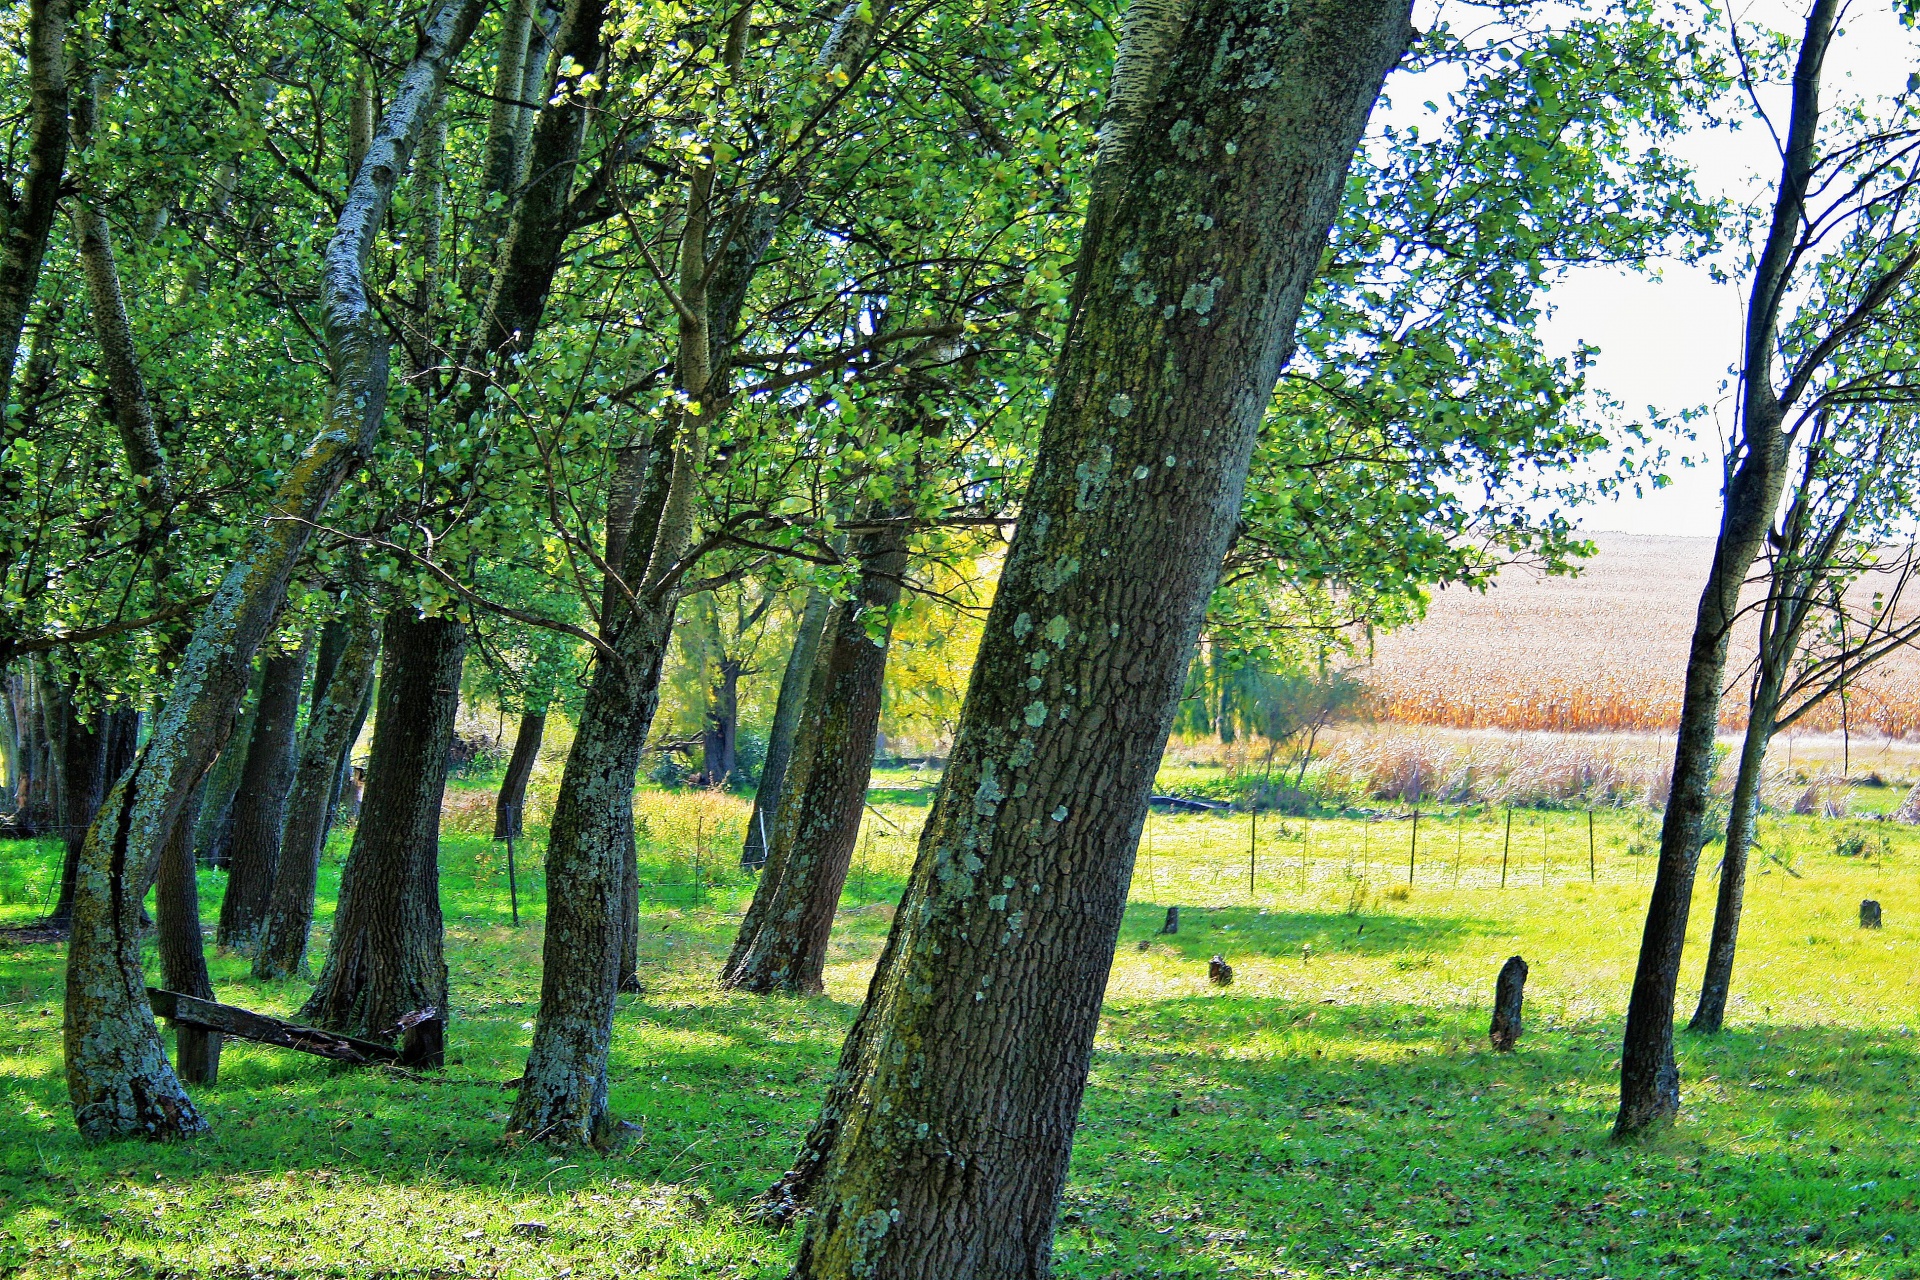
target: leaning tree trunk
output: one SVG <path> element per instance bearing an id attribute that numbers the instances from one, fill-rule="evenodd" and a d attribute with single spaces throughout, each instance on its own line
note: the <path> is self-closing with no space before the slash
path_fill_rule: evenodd
<path id="1" fill-rule="evenodd" d="M 162 853 L 155 886 L 157 941 L 164 988 L 206 1000 L 215 998 L 206 962 L 199 910 L 196 868 L 190 844 L 194 803 L 190 799 L 187 811 L 176 825 Z M 184 1024 L 176 1024 L 174 1069 L 182 1080 L 189 1083 L 215 1083 L 223 1039 L 219 1034 Z"/>
<path id="2" fill-rule="evenodd" d="M 7 184 L 0 191 L 0 343 L 0 507 L 11 508 L 25 496 L 25 472 L 6 456 L 24 428 L 19 416 L 10 411 L 12 382 L 27 317 L 37 292 L 45 253 L 55 224 L 70 138 L 70 104 L 65 54 L 71 0 L 29 0 L 26 27 L 26 60 L 30 99 L 24 184 L 17 191 Z M 4 667 L 20 634 L 17 616 L 0 613 L 0 667 Z M 12 539 L 0 540 L 0 584 L 9 577 L 14 559 Z"/>
<path id="3" fill-rule="evenodd" d="M 324 257 L 320 291 L 331 373 L 322 429 L 292 466 L 269 505 L 276 517 L 256 528 L 204 612 L 176 672 L 172 693 L 134 767 L 117 784 L 89 834 L 78 873 L 67 970 L 64 1037 L 67 1079 L 77 1124 L 87 1137 L 164 1136 L 201 1131 L 206 1125 L 167 1063 L 146 996 L 139 951 L 139 890 L 143 889 L 193 790 L 228 736 L 255 651 L 273 629 L 292 569 L 304 552 L 312 530 L 350 470 L 369 457 L 384 411 L 387 381 L 385 333 L 365 290 L 364 271 L 401 175 L 431 113 L 451 63 L 470 36 L 482 7 L 479 0 L 443 0 L 423 19 L 414 58 L 396 84 L 390 106 L 350 189 Z"/>
<path id="4" fill-rule="evenodd" d="M 264 920 L 280 858 L 282 833 L 295 764 L 295 746 L 298 711 L 309 649 L 304 641 L 296 651 L 273 654 L 267 658 L 259 708 L 235 805 L 227 884 L 216 929 L 216 944 L 224 948 L 250 948 Z"/>
<path id="5" fill-rule="evenodd" d="M 289 797 L 278 866 L 253 968 L 256 978 L 276 979 L 305 973 L 308 939 L 314 915 L 318 870 L 328 828 L 328 815 L 342 759 L 348 754 L 359 729 L 365 695 L 372 683 L 379 634 L 362 597 L 353 615 L 333 628 L 338 643 L 321 699 L 313 711 L 301 745 L 300 756 Z"/>
<path id="6" fill-rule="evenodd" d="M 225 866 L 229 859 L 232 811 L 245 768 L 247 751 L 259 709 L 264 673 L 263 667 L 253 672 L 234 728 L 208 773 L 203 786 L 202 799 L 191 837 L 191 846 L 196 860 L 206 865 Z"/>
<path id="7" fill-rule="evenodd" d="M 1750 851 L 1755 839 L 1760 806 L 1760 782 L 1779 691 L 1779 677 L 1771 671 L 1763 671 L 1745 736 L 1728 819 L 1715 914 L 1701 994 L 1689 1029 L 1704 1033 L 1715 1033 L 1722 1029 L 1733 969 Z M 1762 696 L 1767 696 L 1768 705 L 1762 708 Z"/>
<path id="8" fill-rule="evenodd" d="M 765 758 L 756 789 L 741 856 L 743 870 L 763 866 L 769 857 L 769 840 L 789 768 L 810 677 L 830 606 L 827 594 L 813 588 L 797 622 L 794 639 L 780 685 Z"/>
<path id="9" fill-rule="evenodd" d="M 816 675 L 810 683 L 807 712 L 788 785 L 775 820 L 773 850 L 721 979 L 723 986 L 763 993 L 817 994 L 822 992 L 827 943 L 860 829 L 872 767 L 882 701 L 892 609 L 898 603 L 906 560 L 905 538 L 896 526 L 870 537 L 858 554 L 862 573 L 854 597 L 834 609 Z M 884 621 L 871 630 L 866 619 L 877 613 Z"/>
<path id="10" fill-rule="evenodd" d="M 1783 425 L 1788 407 L 1771 387 L 1779 319 L 1791 276 L 1813 162 L 1818 120 L 1821 68 L 1839 10 L 1838 0 L 1816 0 L 1809 14 L 1794 77 L 1793 103 L 1772 225 L 1751 286 L 1742 373 L 1739 451 L 1726 485 L 1722 521 L 1689 652 L 1669 797 L 1663 820 L 1659 858 L 1628 1008 L 1621 1058 L 1621 1102 L 1613 1135 L 1620 1140 L 1675 1117 L 1680 1107 L 1679 1078 L 1673 1043 L 1674 1005 L 1700 849 L 1703 845 L 1724 674 L 1732 631 L 1740 615 L 1740 591 L 1773 523 L 1792 457 Z"/>
<path id="11" fill-rule="evenodd" d="M 433 1006 L 444 1021 L 447 1010 L 447 981 L 438 880 L 439 825 L 466 643 L 466 628 L 450 619 L 420 618 L 407 608 L 388 615 L 383 626 L 379 685 L 367 791 L 341 881 L 326 963 L 300 1017 L 323 1028 L 371 1038 L 387 1035 L 403 1014 Z"/>
<path id="12" fill-rule="evenodd" d="M 1040 1277 L 1048 1274 L 1054 1222 L 1136 845 L 1203 611 L 1240 513 L 1249 459 L 1374 98 L 1410 36 L 1410 0 L 1199 0 L 1191 7 L 1138 3 L 1127 11 L 1076 279 L 1076 303 L 1019 528 L 984 633 L 951 759 L 924 830 L 919 857 L 863 1011 L 799 1163 L 777 1191 L 811 1206 L 795 1277 Z"/>
<path id="13" fill-rule="evenodd" d="M 526 711 L 521 714 L 514 746 L 496 800 L 496 817 L 493 838 L 498 840 L 517 839 L 522 833 L 525 799 L 529 780 L 536 764 L 544 733 L 546 713 Z"/>

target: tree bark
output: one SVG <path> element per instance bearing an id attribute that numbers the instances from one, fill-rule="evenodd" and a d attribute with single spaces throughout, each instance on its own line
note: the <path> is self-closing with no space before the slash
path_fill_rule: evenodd
<path id="1" fill-rule="evenodd" d="M 832 923 L 856 846 L 872 769 L 885 677 L 892 610 L 899 600 L 907 555 L 903 526 L 889 526 L 887 531 L 864 538 L 856 554 L 862 571 L 853 598 L 833 609 L 816 675 L 810 683 L 804 726 L 798 738 L 792 770 L 774 824 L 773 849 L 721 979 L 723 986 L 762 993 L 820 994 Z"/>
<path id="2" fill-rule="evenodd" d="M 343 874 L 326 963 L 299 1019 L 322 1028 L 371 1039 L 387 1038 L 400 1015 L 431 1006 L 447 1015 L 447 983 L 438 877 L 438 832 L 466 642 L 465 627 L 447 619 L 418 617 L 408 608 L 387 615 L 382 631 L 380 675 L 367 793 Z"/>
<path id="3" fill-rule="evenodd" d="M 60 826 L 64 840 L 62 875 L 58 896 L 48 923 L 62 929 L 71 921 L 75 878 L 86 833 L 103 800 L 107 782 L 106 767 L 107 734 L 104 714 L 96 710 L 92 727 L 78 715 L 72 691 L 63 688 L 53 703 L 56 728 L 64 740 L 61 755 L 62 777 Z"/>
<path id="4" fill-rule="evenodd" d="M 279 862 L 252 971 L 257 979 L 271 980 L 305 973 L 306 950 L 314 914 L 318 871 L 329 824 L 328 820 L 341 765 L 359 732 L 366 695 L 372 684 L 379 636 L 364 597 L 358 597 L 354 614 L 328 629 L 338 637 L 334 662 L 323 687 L 323 696 L 310 716 L 289 796 Z"/>
<path id="5" fill-rule="evenodd" d="M 68 0 L 31 0 L 27 24 L 27 64 L 31 98 L 26 174 L 21 190 L 0 192 L 6 206 L 0 213 L 0 420 L 4 420 L 20 339 L 36 293 L 46 248 L 53 230 L 70 141 L 70 105 L 65 50 L 71 6 Z M 15 497 L 12 485 L 0 497 Z M 17 477 L 7 468 L 8 478 L 17 483 Z"/>
<path id="6" fill-rule="evenodd" d="M 1042 1277 L 1139 833 L 1203 612 L 1240 513 L 1248 462 L 1370 108 L 1411 35 L 1408 0 L 1326 1 L 1275 8 L 1266 0 L 1197 0 L 1189 14 L 1179 4 L 1137 4 L 1128 11 L 1106 115 L 1070 323 L 1032 481 L 971 679 L 953 753 L 923 833 L 919 857 L 861 1016 L 849 1038 L 820 1120 L 775 1198 L 812 1207 L 795 1277 Z"/>
<path id="7" fill-rule="evenodd" d="M 155 886 L 157 938 L 163 984 L 167 989 L 211 1001 L 215 996 L 206 963 L 199 909 L 196 869 L 190 845 L 194 801 L 190 799 L 187 811 L 175 826 L 162 853 Z M 176 1023 L 174 1069 L 183 1082 L 209 1084 L 216 1082 L 223 1037 L 203 1028 Z"/>
<path id="8" fill-rule="evenodd" d="M 749 870 L 761 867 L 769 860 L 771 828 L 777 816 L 811 675 L 830 605 L 828 596 L 816 589 L 811 589 L 799 619 L 779 690 L 766 755 L 757 786 L 741 857 L 741 868 Z"/>
<path id="9" fill-rule="evenodd" d="M 1796 62 L 1791 116 L 1772 225 L 1751 286 L 1742 370 L 1741 430 L 1731 462 L 1715 555 L 1700 600 L 1690 647 L 1669 797 L 1663 820 L 1660 851 L 1626 1021 L 1621 1059 L 1621 1102 L 1613 1135 L 1622 1140 L 1671 1119 L 1680 1108 L 1679 1077 L 1673 1046 L 1674 1005 L 1699 853 L 1702 848 L 1726 660 L 1732 631 L 1740 612 L 1739 592 L 1772 524 L 1791 460 L 1788 437 L 1782 428 L 1788 406 L 1772 386 L 1779 315 L 1790 279 L 1814 157 L 1822 64 L 1838 13 L 1838 0 L 1815 0 Z"/>
<path id="10" fill-rule="evenodd" d="M 447 72 L 480 15 L 480 0 L 444 0 L 425 16 L 416 50 L 348 194 L 324 258 L 321 295 L 330 369 L 323 427 L 292 467 L 269 504 L 276 517 L 256 528 L 201 617 L 176 673 L 173 691 L 136 763 L 115 788 L 88 836 L 77 878 L 67 969 L 64 1038 L 69 1093 L 81 1133 L 92 1138 L 179 1135 L 207 1127 L 166 1061 L 146 996 L 139 951 L 138 899 L 193 790 L 229 734 L 254 652 L 274 627 L 291 572 L 318 521 L 350 469 L 369 457 L 386 403 L 386 346 L 381 322 L 365 292 L 364 267 Z"/>
<path id="11" fill-rule="evenodd" d="M 192 847 L 196 860 L 204 865 L 225 867 L 231 846 L 231 823 L 233 806 L 245 768 L 247 751 L 259 709 L 264 670 L 262 666 L 252 672 L 236 724 L 206 777 L 201 803 L 192 834 Z"/>
<path id="12" fill-rule="evenodd" d="M 544 733 L 545 713 L 524 712 L 520 719 L 514 746 L 496 798 L 496 818 L 493 835 L 496 840 L 517 839 L 522 833 L 527 786 L 537 761 Z"/>
<path id="13" fill-rule="evenodd" d="M 272 654 L 266 659 L 260 704 L 234 809 L 232 845 L 227 884 L 216 929 L 216 944 L 224 948 L 250 949 L 265 919 L 281 854 L 281 839 L 294 772 L 297 717 L 310 647 L 304 640 L 296 651 Z"/>

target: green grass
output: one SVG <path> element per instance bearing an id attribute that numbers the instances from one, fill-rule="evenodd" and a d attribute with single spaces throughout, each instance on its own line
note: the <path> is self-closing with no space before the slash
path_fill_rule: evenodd
<path id="1" fill-rule="evenodd" d="M 1920 834 L 1888 824 L 1769 819 L 1763 837 L 1800 878 L 1767 861 L 1756 868 L 1729 1032 L 1680 1040 L 1687 1109 L 1679 1125 L 1642 1146 L 1610 1145 L 1618 1037 L 1651 864 L 1637 816 L 1607 812 L 1596 823 L 1591 879 L 1583 814 L 1516 814 L 1505 890 L 1497 886 L 1505 815 L 1425 817 L 1410 891 L 1405 885 L 1410 823 L 1261 818 L 1250 894 L 1245 815 L 1153 817 L 1113 973 L 1061 1224 L 1057 1273 L 1068 1277 L 1354 1276 L 1920 1276 L 1920 1189 L 1912 953 L 1920 934 Z M 884 777 L 856 863 L 822 1000 L 723 997 L 711 985 L 748 886 L 733 866 L 743 801 L 650 792 L 642 801 L 649 895 L 640 954 L 649 992 L 620 1000 L 613 1057 L 613 1106 L 643 1132 L 616 1157 L 556 1155 L 499 1141 L 538 995 L 539 841 L 523 849 L 523 928 L 508 925 L 503 860 L 456 801 L 442 856 L 455 1010 L 448 1071 L 426 1082 L 230 1043 L 220 1085 L 199 1091 L 215 1132 L 193 1143 L 84 1145 L 73 1132 L 59 1065 L 61 947 L 0 942 L 0 1276 L 782 1276 L 794 1241 L 746 1223 L 742 1202 L 779 1173 L 810 1120 L 883 938 L 925 802 L 924 780 Z M 1487 1003 L 1498 964 L 1516 952 L 1531 963 L 1526 1035 L 1513 1056 L 1487 1049 Z M 275 1012 L 297 1008 L 307 983 L 255 984 L 237 957 L 214 959 L 222 998 Z M 1681 1011 L 1690 1012 L 1714 883 L 1702 876 Z M 0 843 L 0 881 L 52 862 L 51 844 Z M 1838 856 L 1833 837 L 1852 831 L 1890 838 L 1879 857 Z M 1868 895 L 1885 904 L 1887 929 L 1859 931 L 1855 908 Z M 1218 952 L 1237 970 L 1232 988 L 1209 987 L 1205 961 Z M 336 837 L 322 880 L 324 926 L 344 850 Z M 1180 935 L 1154 933 L 1173 903 L 1184 908 Z M 32 906 L 7 901 L 0 922 L 21 923 Z M 220 877 L 203 884 L 211 920 Z"/>

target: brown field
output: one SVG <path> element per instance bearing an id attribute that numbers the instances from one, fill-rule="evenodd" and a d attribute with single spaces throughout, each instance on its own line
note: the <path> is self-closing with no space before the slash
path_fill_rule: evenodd
<path id="1" fill-rule="evenodd" d="M 1693 620 L 1712 547 L 1710 539 L 1600 534 L 1593 537 L 1600 551 L 1575 578 L 1549 578 L 1528 570 L 1508 570 L 1485 595 L 1456 589 L 1437 593 L 1424 622 L 1380 639 L 1372 664 L 1362 671 L 1375 715 L 1393 723 L 1465 729 L 1643 732 L 1670 729 L 1677 723 L 1683 671 Z M 1795 727 L 1800 733 L 1852 733 L 1901 738 L 1920 735 L 1920 653 L 1904 651 L 1848 688 L 1845 704 L 1833 697 Z M 1751 619 L 1736 635 L 1722 717 L 1723 729 L 1744 726 L 1747 677 L 1758 620 Z"/>

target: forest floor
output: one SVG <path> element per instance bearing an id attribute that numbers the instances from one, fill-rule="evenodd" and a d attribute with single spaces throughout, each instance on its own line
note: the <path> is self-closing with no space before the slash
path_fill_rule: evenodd
<path id="1" fill-rule="evenodd" d="M 1915 944 L 1920 940 L 1920 831 L 1888 823 L 1769 818 L 1762 834 L 1778 856 L 1755 875 L 1728 1032 L 1679 1038 L 1686 1111 L 1677 1126 L 1640 1146 L 1609 1143 L 1621 1022 L 1651 867 L 1646 814 L 1603 811 L 1589 834 L 1584 813 L 1493 813 L 1426 815 L 1415 845 L 1410 821 L 1259 819 L 1249 892 L 1247 816 L 1153 816 L 1118 951 L 1060 1225 L 1057 1274 L 1068 1277 L 1353 1276 L 1920 1276 L 1920 1160 Z M 782 1170 L 813 1114 L 882 942 L 932 780 L 903 773 L 884 777 L 841 917 L 826 999 L 776 1000 L 718 994 L 712 983 L 749 885 L 732 867 L 742 802 L 649 792 L 641 801 L 648 890 L 640 960 L 648 991 L 619 1001 L 611 1101 L 643 1134 L 611 1158 L 505 1145 L 500 1135 L 536 1011 L 542 909 L 538 846 L 521 849 L 521 928 L 511 926 L 502 849 L 462 829 L 463 796 L 451 792 L 442 876 L 454 1004 L 448 1069 L 423 1081 L 230 1041 L 218 1085 L 197 1091 L 213 1133 L 177 1145 L 83 1144 L 73 1130 L 59 1063 L 63 947 L 0 933 L 0 1276 L 782 1276 L 795 1240 L 749 1223 L 746 1203 Z M 53 844 L 0 842 L 0 927 L 34 919 Z M 1530 963 L 1526 1033 L 1516 1054 L 1491 1053 L 1485 1033 L 1495 971 L 1516 952 Z M 212 964 L 221 999 L 291 1013 L 308 984 L 256 984 L 234 956 Z M 1680 1012 L 1690 1014 L 1715 881 L 1702 874 Z M 345 843 L 336 836 L 325 865 L 321 922 L 327 922 Z M 1858 929 L 1857 905 L 1869 895 L 1885 904 L 1884 931 Z M 1231 988 L 1209 987 L 1206 960 L 1218 952 L 1236 969 Z M 1168 904 L 1184 908 L 1178 936 L 1156 934 Z M 222 877 L 206 874 L 204 918 L 213 919 Z"/>

